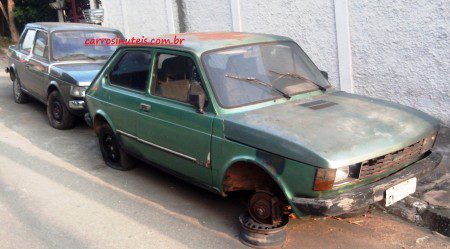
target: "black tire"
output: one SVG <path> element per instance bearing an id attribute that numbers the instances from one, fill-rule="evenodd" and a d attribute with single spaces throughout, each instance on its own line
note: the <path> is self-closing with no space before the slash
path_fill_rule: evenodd
<path id="1" fill-rule="evenodd" d="M 29 102 L 29 97 L 27 94 L 22 91 L 20 82 L 18 78 L 16 76 L 13 82 L 13 90 L 14 98 L 15 102 L 19 104 L 23 104 Z"/>
<path id="2" fill-rule="evenodd" d="M 47 101 L 47 115 L 49 122 L 51 126 L 57 129 L 63 130 L 72 128 L 74 126 L 75 116 L 71 114 L 64 103 L 63 99 L 58 91 L 55 90 L 49 94 Z"/>
<path id="3" fill-rule="evenodd" d="M 99 140 L 99 144 L 103 159 L 108 166 L 114 169 L 124 171 L 134 168 L 136 164 L 136 160 L 125 152 L 121 147 L 118 139 L 114 132 L 109 125 L 105 124 L 100 127 L 99 136 L 98 135 Z"/>

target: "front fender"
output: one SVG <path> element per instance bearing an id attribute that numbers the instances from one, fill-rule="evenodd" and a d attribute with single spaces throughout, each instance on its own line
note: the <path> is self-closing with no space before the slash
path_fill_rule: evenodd
<path id="1" fill-rule="evenodd" d="M 270 176 L 279 187 L 284 194 L 288 202 L 297 216 L 305 216 L 296 207 L 292 201 L 293 197 L 304 196 L 314 196 L 313 185 L 316 171 L 316 167 L 308 165 L 295 161 L 264 151 L 233 141 L 214 136 L 212 143 L 212 159 L 213 181 L 214 186 L 218 191 L 224 195 L 224 188 L 223 186 L 227 171 L 238 162 L 250 162 L 258 166 Z"/>

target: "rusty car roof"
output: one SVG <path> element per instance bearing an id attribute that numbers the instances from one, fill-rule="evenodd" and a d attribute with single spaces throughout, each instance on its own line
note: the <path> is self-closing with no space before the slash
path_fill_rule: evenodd
<path id="1" fill-rule="evenodd" d="M 99 25 L 90 24 L 82 23 L 74 23 L 52 22 L 37 22 L 35 23 L 29 23 L 25 26 L 27 27 L 38 28 L 43 29 L 50 32 L 56 31 L 73 30 L 96 30 L 101 31 L 118 32 L 119 30 L 111 28 L 103 27 Z"/>
<path id="2" fill-rule="evenodd" d="M 184 33 L 164 35 L 160 38 L 173 38 L 175 35 L 178 38 L 184 38 L 183 45 L 184 50 L 189 50 L 199 54 L 208 51 L 230 47 L 249 44 L 269 42 L 284 41 L 292 41 L 290 38 L 282 36 L 267 34 L 255 33 L 233 32 L 204 32 L 202 33 Z M 160 47 L 168 47 L 172 48 L 175 46 L 165 45 L 159 46 Z"/>

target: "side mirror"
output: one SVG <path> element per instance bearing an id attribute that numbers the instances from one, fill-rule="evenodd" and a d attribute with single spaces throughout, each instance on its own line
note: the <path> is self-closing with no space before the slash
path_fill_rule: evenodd
<path id="1" fill-rule="evenodd" d="M 204 91 L 200 91 L 196 92 L 191 92 L 189 95 L 189 102 L 196 107 L 198 112 L 202 114 L 204 113 L 204 108 L 206 101 L 206 96 Z"/>
<path id="2" fill-rule="evenodd" d="M 328 73 L 325 71 L 320 71 L 324 77 L 328 80 L 329 78 Z"/>

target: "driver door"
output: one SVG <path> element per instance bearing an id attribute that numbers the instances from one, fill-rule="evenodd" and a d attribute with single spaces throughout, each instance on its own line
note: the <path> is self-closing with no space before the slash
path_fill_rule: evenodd
<path id="1" fill-rule="evenodd" d="M 189 89 L 194 80 L 196 85 L 201 87 L 201 81 L 198 77 L 195 61 L 189 54 L 165 50 L 155 50 L 152 77 L 149 94 L 141 98 L 137 130 L 139 138 L 142 142 L 141 153 L 146 159 L 154 162 L 176 173 L 181 174 L 198 183 L 211 185 L 212 180 L 210 162 L 209 163 L 211 141 L 212 125 L 215 114 L 206 111 L 202 114 L 198 112 L 196 107 L 189 103 Z"/>
<path id="2" fill-rule="evenodd" d="M 31 55 L 32 57 L 32 51 L 37 31 L 36 29 L 27 29 L 19 45 L 18 54 L 19 63 L 17 65 L 17 71 L 20 82 L 22 86 L 26 91 L 30 92 L 34 95 L 36 94 L 33 90 L 32 79 L 34 78 L 30 74 L 29 66 Z"/>

